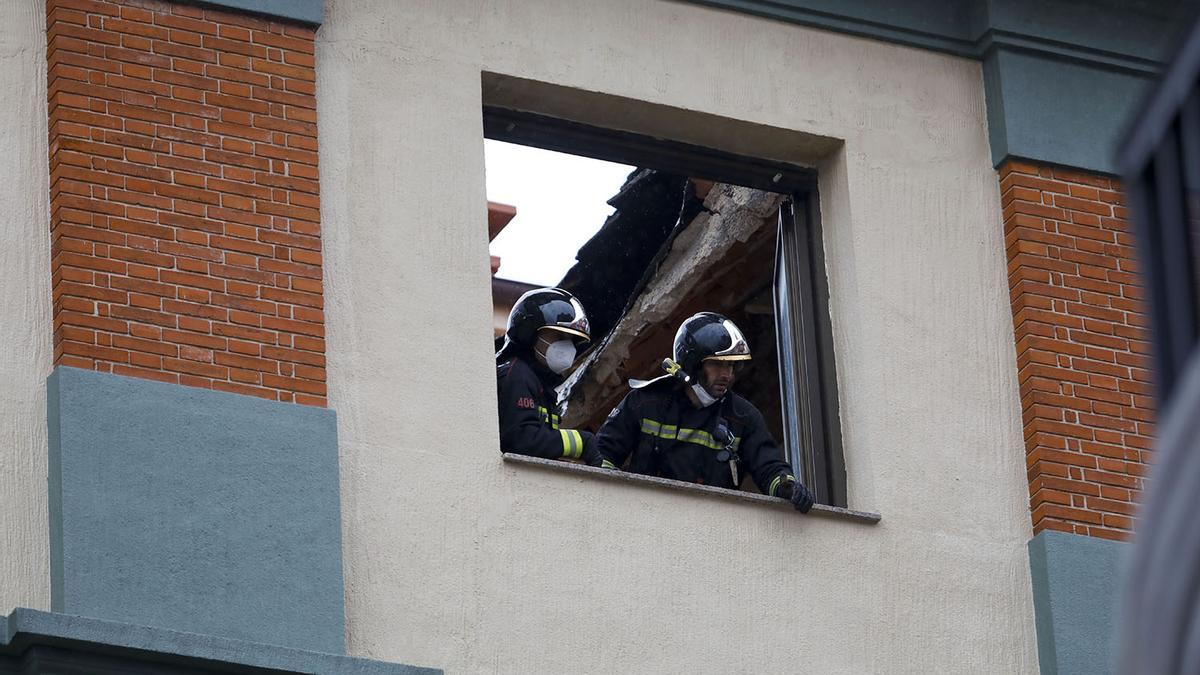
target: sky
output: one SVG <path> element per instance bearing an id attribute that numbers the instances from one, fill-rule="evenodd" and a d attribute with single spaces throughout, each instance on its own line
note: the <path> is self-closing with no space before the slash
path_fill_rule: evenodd
<path id="1" fill-rule="evenodd" d="M 616 193 L 633 167 L 588 158 L 485 139 L 486 185 L 487 199 L 516 206 L 517 215 L 491 243 L 490 252 L 502 259 L 497 277 L 540 285 L 552 286 L 558 283 L 575 261 L 576 252 L 603 224 L 613 209 L 605 202 Z"/>

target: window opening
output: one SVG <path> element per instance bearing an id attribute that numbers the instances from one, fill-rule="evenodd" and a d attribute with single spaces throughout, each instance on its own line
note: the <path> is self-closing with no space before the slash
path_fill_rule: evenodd
<path id="1" fill-rule="evenodd" d="M 500 337 L 507 310 L 524 289 L 545 285 L 560 286 L 581 300 L 592 323 L 592 345 L 560 388 L 563 427 L 596 430 L 629 389 L 626 380 L 656 377 L 663 357 L 669 356 L 675 331 L 684 319 L 699 310 L 723 313 L 743 330 L 755 356 L 739 373 L 733 389 L 757 406 L 796 473 L 825 504 L 845 506 L 845 477 L 837 427 L 835 379 L 828 338 L 827 303 L 815 200 L 815 172 L 800 167 L 739 157 L 705 149 L 506 110 L 485 109 L 489 198 L 504 201 L 492 190 L 494 172 L 522 173 L 494 159 L 502 141 L 621 163 L 629 174 L 603 200 L 608 214 L 598 217 L 588 237 L 572 252 L 560 279 L 505 279 L 507 253 L 500 255 L 500 275 L 493 279 L 494 312 Z M 525 207 L 518 202 L 510 228 L 516 233 Z M 570 213 L 586 210 L 582 204 L 572 204 Z M 747 478 L 742 489 L 753 489 Z"/>

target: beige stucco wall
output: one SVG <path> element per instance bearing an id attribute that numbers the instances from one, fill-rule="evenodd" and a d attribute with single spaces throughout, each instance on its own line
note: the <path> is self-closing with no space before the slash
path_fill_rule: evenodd
<path id="1" fill-rule="evenodd" d="M 680 3 L 635 0 L 447 1 L 329 0 L 317 52 L 323 223 L 328 306 L 330 402 L 339 415 L 348 643 L 351 653 L 446 668 L 447 672 L 613 672 L 1030 673 L 1038 670 L 1026 544 L 1030 534 L 997 182 L 989 159 L 979 63 Z M 578 107 L 579 116 L 736 151 L 757 144 L 767 154 L 818 165 L 851 505 L 884 515 L 873 528 L 734 502 L 570 477 L 502 464 L 496 435 L 481 120 L 482 70 L 601 93 Z M 533 107 L 559 113 L 573 105 L 567 100 L 533 100 Z M 605 96 L 646 101 L 643 109 Z"/>
<path id="2" fill-rule="evenodd" d="M 51 368 L 51 317 L 47 143 L 45 2 L 41 0 L 10 0 L 0 4 L 0 91 L 5 96 L 4 114 L 0 116 L 0 174 L 5 182 L 0 192 L 0 458 L 0 616 L 16 606 L 49 609 L 49 571 L 47 493 L 47 437 L 45 379 Z"/>

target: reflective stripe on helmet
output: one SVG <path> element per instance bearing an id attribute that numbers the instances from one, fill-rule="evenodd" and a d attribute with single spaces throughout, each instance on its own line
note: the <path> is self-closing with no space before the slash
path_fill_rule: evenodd
<path id="1" fill-rule="evenodd" d="M 566 326 L 554 325 L 547 325 L 538 330 L 544 330 L 560 332 L 571 336 L 580 338 L 584 340 L 590 340 L 590 336 L 586 333 Z"/>
<path id="2" fill-rule="evenodd" d="M 707 359 L 724 360 L 749 360 L 751 357 L 748 343 L 738 327 L 730 319 L 725 319 L 722 323 L 722 325 L 728 333 L 732 344 L 726 349 L 716 352 Z"/>

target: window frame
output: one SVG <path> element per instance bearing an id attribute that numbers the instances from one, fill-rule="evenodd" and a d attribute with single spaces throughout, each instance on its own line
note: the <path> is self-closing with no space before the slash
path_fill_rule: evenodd
<path id="1" fill-rule="evenodd" d="M 780 366 L 781 405 L 785 422 L 784 451 L 798 475 L 813 490 L 819 503 L 840 507 L 847 505 L 845 464 L 841 440 L 836 375 L 829 311 L 829 296 L 820 225 L 818 179 L 815 169 L 789 163 L 743 156 L 714 149 L 497 106 L 482 107 L 484 138 L 679 174 L 720 183 L 729 183 L 790 196 L 781 208 L 776 243 L 777 276 L 782 260 L 787 294 L 798 301 L 782 306 L 776 301 L 775 319 L 780 358 L 784 353 L 781 337 L 786 334 L 799 377 L 794 379 L 790 392 Z M 810 442 L 797 442 L 797 436 Z"/>

